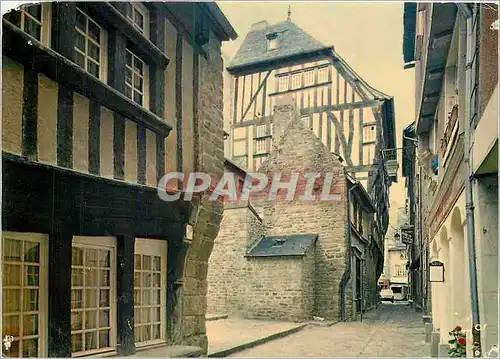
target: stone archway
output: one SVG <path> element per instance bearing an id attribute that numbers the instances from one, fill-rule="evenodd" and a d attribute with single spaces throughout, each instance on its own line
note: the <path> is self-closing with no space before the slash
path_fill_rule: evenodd
<path id="1" fill-rule="evenodd" d="M 465 250 L 464 230 L 463 223 L 462 214 L 459 208 L 456 206 L 452 213 L 450 231 L 451 240 L 450 247 L 450 252 L 451 266 L 448 272 L 451 277 L 451 297 L 450 297 L 453 314 L 451 318 L 453 327 L 459 325 L 463 327 L 467 327 L 467 293 L 471 290 L 468 290 L 467 269 L 468 263 L 466 259 Z"/>

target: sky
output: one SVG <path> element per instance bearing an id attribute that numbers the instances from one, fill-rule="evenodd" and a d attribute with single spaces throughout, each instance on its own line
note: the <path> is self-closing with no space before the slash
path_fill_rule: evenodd
<path id="1" fill-rule="evenodd" d="M 249 30 L 252 24 L 265 20 L 272 24 L 283 21 L 287 19 L 288 6 L 291 6 L 291 20 L 309 34 L 326 45 L 333 45 L 338 54 L 364 79 L 373 87 L 395 98 L 395 106 L 397 146 L 402 147 L 402 130 L 414 121 L 415 114 L 414 83 L 414 69 L 403 69 L 403 11 L 404 3 L 386 2 L 246 2 L 219 1 L 219 6 L 235 29 L 239 36 L 235 41 L 223 43 L 222 51 L 230 58 L 234 56 Z M 405 206 L 404 180 L 401 176 L 401 151 L 398 151 L 400 168 L 398 183 L 391 186 L 391 221 L 398 207 Z"/>

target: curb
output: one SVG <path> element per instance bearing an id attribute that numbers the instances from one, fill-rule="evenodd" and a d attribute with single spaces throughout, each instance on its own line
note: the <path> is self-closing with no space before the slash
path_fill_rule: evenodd
<path id="1" fill-rule="evenodd" d="M 208 321 L 214 321 L 223 319 L 227 319 L 228 317 L 228 315 L 226 314 L 221 314 L 219 315 L 214 315 L 206 316 L 205 320 Z"/>
<path id="2" fill-rule="evenodd" d="M 259 339 L 246 343 L 227 349 L 212 353 L 208 354 L 208 357 L 212 357 L 219 358 L 226 357 L 237 352 L 254 347 L 267 342 L 284 337 L 297 332 L 305 328 L 309 324 L 305 323 L 293 328 L 267 336 L 263 338 Z"/>

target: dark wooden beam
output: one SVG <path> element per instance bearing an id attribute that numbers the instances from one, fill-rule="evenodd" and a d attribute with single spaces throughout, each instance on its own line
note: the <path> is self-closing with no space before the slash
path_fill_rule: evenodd
<path id="1" fill-rule="evenodd" d="M 114 172 L 114 179 L 124 180 L 125 151 L 125 119 L 119 114 L 115 112 L 114 115 L 113 134 Z"/>
<path id="2" fill-rule="evenodd" d="M 183 39 L 181 34 L 177 33 L 176 45 L 175 78 L 175 95 L 176 117 L 177 121 L 176 126 L 176 135 L 177 151 L 176 155 L 177 159 L 177 171 L 182 173 L 183 167 L 183 157 L 182 153 L 183 149 L 182 126 L 183 121 L 182 100 L 182 86 L 183 80 L 182 76 L 183 56 Z"/>
<path id="3" fill-rule="evenodd" d="M 349 152 L 348 151 L 348 144 L 345 137 L 343 130 L 343 127 L 339 121 L 333 113 L 329 112 L 327 114 L 328 119 L 334 123 L 336 136 L 337 136 L 344 149 L 344 159 L 346 162 L 348 166 L 353 166 L 352 160 Z M 339 150 L 336 148 L 335 153 Z"/>
<path id="4" fill-rule="evenodd" d="M 376 107 L 380 105 L 380 101 L 376 100 L 370 101 L 362 101 L 350 103 L 336 105 L 332 105 L 313 107 L 305 108 L 301 110 L 301 115 L 305 115 L 324 112 L 333 111 L 351 110 L 370 107 Z"/>
<path id="5" fill-rule="evenodd" d="M 239 81 L 239 77 L 235 77 L 234 94 L 233 113 L 233 123 L 237 123 L 238 122 L 237 119 L 238 114 L 237 113 L 238 95 L 238 89 Z"/>
<path id="6" fill-rule="evenodd" d="M 54 2 L 52 5 L 52 12 L 51 47 L 57 52 L 71 61 L 74 60 L 75 47 L 76 35 L 75 37 L 76 14 L 76 2 Z"/>
<path id="7" fill-rule="evenodd" d="M 138 126 L 137 131 L 138 160 L 137 165 L 138 165 L 137 172 L 137 176 L 138 183 L 142 184 L 146 184 L 146 163 L 147 153 L 146 134 L 146 130 L 143 126 Z"/>

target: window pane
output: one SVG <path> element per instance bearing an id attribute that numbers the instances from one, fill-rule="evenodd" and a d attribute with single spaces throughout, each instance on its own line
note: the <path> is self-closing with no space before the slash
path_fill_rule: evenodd
<path id="1" fill-rule="evenodd" d="M 74 269 L 76 268 L 72 269 L 72 286 L 76 287 L 81 286 L 83 286 L 83 269 Z"/>
<path id="2" fill-rule="evenodd" d="M 160 324 L 156 324 L 152 326 L 154 327 L 153 328 L 152 339 L 155 340 L 160 339 L 161 337 L 160 328 L 161 328 Z"/>
<path id="3" fill-rule="evenodd" d="M 16 240 L 14 239 L 4 238 L 3 245 L 3 256 L 5 261 L 21 261 L 22 241 Z"/>
<path id="4" fill-rule="evenodd" d="M 141 270 L 142 266 L 141 268 L 141 256 L 136 254 L 135 257 L 135 262 L 134 266 L 135 270 Z"/>
<path id="5" fill-rule="evenodd" d="M 99 313 L 99 327 L 108 327 L 110 326 L 109 317 L 109 310 L 101 310 Z"/>
<path id="6" fill-rule="evenodd" d="M 85 329 L 93 329 L 97 327 L 97 323 L 96 318 L 97 312 L 92 310 L 90 311 L 85 311 Z"/>
<path id="7" fill-rule="evenodd" d="M 132 67 L 132 55 L 130 51 L 126 51 L 126 65 L 129 65 L 127 66 Z"/>
<path id="8" fill-rule="evenodd" d="M 157 271 L 161 271 L 161 257 L 157 256 L 154 256 L 153 259 L 153 269 Z"/>
<path id="9" fill-rule="evenodd" d="M 32 16 L 39 21 L 41 21 L 41 5 L 30 5 L 32 6 L 27 6 L 22 9 L 24 10 Z"/>
<path id="10" fill-rule="evenodd" d="M 161 285 L 161 275 L 160 273 L 156 273 L 154 274 L 153 275 L 153 287 L 160 287 Z"/>
<path id="11" fill-rule="evenodd" d="M 86 292 L 86 298 L 85 307 L 88 308 L 96 308 L 97 306 L 97 290 L 93 289 L 88 289 L 84 292 Z"/>
<path id="12" fill-rule="evenodd" d="M 72 265 L 83 265 L 83 249 L 75 247 L 73 247 L 72 250 Z"/>
<path id="13" fill-rule="evenodd" d="M 94 287 L 98 286 L 97 277 L 97 271 L 94 269 L 86 269 L 85 274 L 85 286 L 88 287 Z"/>
<path id="14" fill-rule="evenodd" d="M 125 95 L 129 98 L 131 99 L 132 97 L 132 88 L 130 86 L 126 85 L 125 88 Z"/>
<path id="15" fill-rule="evenodd" d="M 26 16 L 24 26 L 24 31 L 31 36 L 39 40 L 41 39 L 41 25 Z"/>
<path id="16" fill-rule="evenodd" d="M 37 337 L 32 339 L 24 340 L 23 343 L 23 357 L 38 357 L 38 341 Z"/>
<path id="17" fill-rule="evenodd" d="M 3 15 L 5 19 L 12 23 L 14 25 L 19 28 L 21 28 L 21 12 L 19 11 L 11 11 Z"/>
<path id="18" fill-rule="evenodd" d="M 100 291 L 100 295 L 99 306 L 102 307 L 106 307 L 110 306 L 110 295 L 109 293 L 110 291 L 106 289 L 101 289 Z"/>
<path id="19" fill-rule="evenodd" d="M 96 63 L 89 59 L 88 62 L 87 71 L 94 76 L 98 78 L 99 78 L 99 67 Z"/>
<path id="20" fill-rule="evenodd" d="M 135 22 L 137 26 L 141 29 L 145 28 L 144 27 L 144 21 L 143 16 L 139 11 L 135 10 Z"/>
<path id="21" fill-rule="evenodd" d="M 146 341 L 151 340 L 151 327 L 148 325 L 142 327 L 142 341 Z"/>
<path id="22" fill-rule="evenodd" d="M 83 351 L 83 334 L 81 333 L 77 334 L 72 334 L 72 352 L 76 352 Z"/>
<path id="23" fill-rule="evenodd" d="M 11 335 L 15 337 L 19 336 L 20 334 L 20 316 L 18 315 L 11 315 L 7 316 L 3 315 L 3 320 L 2 327 L 3 325 L 2 331 L 5 332 L 5 335 Z"/>
<path id="24" fill-rule="evenodd" d="M 23 325 L 23 334 L 24 336 L 33 335 L 37 335 L 38 333 L 38 315 L 36 314 L 29 314 L 31 315 L 26 315 L 24 316 Z"/>
<path id="25" fill-rule="evenodd" d="M 101 270 L 100 273 L 100 285 L 106 287 L 110 285 L 110 271 L 108 270 Z"/>
<path id="26" fill-rule="evenodd" d="M 89 49 L 88 53 L 90 57 L 98 62 L 99 62 L 100 58 L 100 48 L 92 42 L 90 40 L 88 43 Z"/>
<path id="27" fill-rule="evenodd" d="M 75 53 L 75 63 L 82 68 L 85 69 L 85 59 L 84 55 L 83 55 L 77 51 Z"/>
<path id="28" fill-rule="evenodd" d="M 39 268 L 38 266 L 34 266 L 28 265 L 30 266 L 25 266 L 25 282 L 24 284 L 28 286 L 38 286 L 39 284 Z"/>
<path id="29" fill-rule="evenodd" d="M 89 332 L 85 333 L 85 349 L 88 350 L 97 349 L 97 332 L 95 331 L 93 332 Z"/>
<path id="30" fill-rule="evenodd" d="M 143 294 L 142 299 L 143 299 L 141 303 L 143 303 L 140 305 L 148 305 L 148 306 L 152 304 L 151 301 L 151 290 L 147 289 L 148 290 L 143 290 Z"/>
<path id="31" fill-rule="evenodd" d="M 151 276 L 153 275 L 150 273 L 143 273 L 143 287 L 151 287 L 152 283 Z"/>
<path id="32" fill-rule="evenodd" d="M 89 29 L 88 34 L 90 38 L 99 44 L 100 42 L 100 30 L 99 26 L 92 21 L 89 21 L 88 28 L 89 26 Z"/>
<path id="33" fill-rule="evenodd" d="M 142 93 L 143 91 L 143 79 L 139 76 L 135 74 L 134 75 L 134 88 L 140 92 Z"/>
<path id="34" fill-rule="evenodd" d="M 126 83 L 132 85 L 132 70 L 131 70 L 128 68 L 126 68 L 125 77 Z"/>
<path id="35" fill-rule="evenodd" d="M 99 266 L 103 268 L 109 268 L 110 266 L 110 251 L 106 250 L 100 250 L 99 257 Z"/>
<path id="36" fill-rule="evenodd" d="M 71 330 L 81 330 L 83 327 L 83 312 L 75 312 L 71 313 Z"/>
<path id="37" fill-rule="evenodd" d="M 77 10 L 76 21 L 76 26 L 85 33 L 86 33 L 86 25 L 87 19 L 85 15 L 79 10 Z"/>
<path id="38" fill-rule="evenodd" d="M 160 305 L 161 301 L 161 290 L 153 290 L 153 305 Z"/>
<path id="39" fill-rule="evenodd" d="M 155 323 L 160 322 L 161 310 L 161 308 L 160 307 L 157 307 L 153 308 L 152 319 L 152 323 L 153 321 Z"/>
<path id="40" fill-rule="evenodd" d="M 140 92 L 134 91 L 134 102 L 135 102 L 141 105 L 143 104 L 143 98 L 142 94 L 138 93 Z"/>
<path id="41" fill-rule="evenodd" d="M 3 271 L 3 285 L 8 286 L 20 286 L 21 284 L 21 265 L 13 264 L 4 264 Z"/>
<path id="42" fill-rule="evenodd" d="M 135 272 L 134 275 L 134 287 L 141 287 L 141 273 L 139 272 Z"/>
<path id="43" fill-rule="evenodd" d="M 82 304 L 83 292 L 84 291 L 79 289 L 77 290 L 72 290 L 72 296 L 71 298 L 72 304 L 71 308 L 74 309 L 79 309 L 83 307 Z"/>
<path id="44" fill-rule="evenodd" d="M 151 256 L 143 256 L 143 269 L 146 270 L 151 270 Z"/>
<path id="45" fill-rule="evenodd" d="M 38 301 L 39 303 L 38 294 L 38 289 L 25 289 L 24 292 L 24 311 L 38 311 Z M 6 295 L 5 291 L 4 290 L 4 295 Z M 17 297 L 17 300 L 19 300 L 19 297 Z"/>
<path id="46" fill-rule="evenodd" d="M 110 346 L 109 335 L 110 337 L 110 331 L 108 330 L 102 330 L 100 331 L 99 332 L 99 348 L 106 348 Z"/>
<path id="47" fill-rule="evenodd" d="M 135 306 L 139 306 L 142 305 L 141 296 L 141 291 L 136 289 L 135 291 L 134 289 L 134 304 Z"/>
<path id="48" fill-rule="evenodd" d="M 128 16 L 131 20 L 133 17 L 133 7 L 131 3 L 126 3 L 126 12 L 127 18 Z"/>
<path id="49" fill-rule="evenodd" d="M 97 267 L 97 266 L 98 260 L 97 262 L 98 254 L 98 250 L 94 249 L 86 249 L 85 264 L 87 266 L 93 267 Z"/>
<path id="50" fill-rule="evenodd" d="M 141 75 L 143 75 L 143 70 L 144 64 L 141 60 L 134 56 L 134 64 L 133 69 Z"/>

